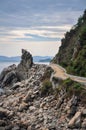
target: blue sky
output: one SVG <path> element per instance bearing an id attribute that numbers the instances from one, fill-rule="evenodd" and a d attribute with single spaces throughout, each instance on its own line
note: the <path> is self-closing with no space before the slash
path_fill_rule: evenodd
<path id="1" fill-rule="evenodd" d="M 64 36 L 65 32 L 69 30 L 74 24 L 76 24 L 78 17 L 83 14 L 84 9 L 85 11 L 86 5 L 86 0 L 39 0 L 0 0 L 0 55 L 4 55 L 11 56 L 20 55 L 20 51 L 23 47 L 24 48 L 28 50 L 34 55 L 55 55 L 58 50 L 58 46 L 59 48 L 61 38 Z"/>

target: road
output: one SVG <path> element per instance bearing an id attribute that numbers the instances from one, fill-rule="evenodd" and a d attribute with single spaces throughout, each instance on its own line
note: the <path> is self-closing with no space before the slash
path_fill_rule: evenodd
<path id="1" fill-rule="evenodd" d="M 79 82 L 85 85 L 86 85 L 86 78 L 85 77 L 81 77 L 68 74 L 67 73 L 65 69 L 57 64 L 52 64 L 51 62 L 50 66 L 54 71 L 53 77 L 54 75 L 54 77 L 58 77 L 64 80 L 68 78 L 70 78 L 75 81 Z"/>

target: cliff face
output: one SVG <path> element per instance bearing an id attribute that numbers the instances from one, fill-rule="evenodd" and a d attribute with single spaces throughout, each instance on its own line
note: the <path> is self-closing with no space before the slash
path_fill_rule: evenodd
<path id="1" fill-rule="evenodd" d="M 70 73 L 75 75 L 84 76 L 86 77 L 86 12 L 85 10 L 83 16 L 79 18 L 77 24 L 69 31 L 71 32 L 67 32 L 65 35 L 65 38 L 61 40 L 62 45 L 61 46 L 59 50 L 58 54 L 56 54 L 56 55 L 52 61 L 55 63 L 57 63 L 66 68 L 69 74 Z"/>

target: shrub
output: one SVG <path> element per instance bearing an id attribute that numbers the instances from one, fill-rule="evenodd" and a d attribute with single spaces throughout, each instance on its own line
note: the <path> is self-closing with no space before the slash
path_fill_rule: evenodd
<path id="1" fill-rule="evenodd" d="M 42 80 L 50 79 L 51 75 L 53 71 L 54 70 L 50 67 L 46 67 L 48 68 L 46 69 L 43 76 L 41 80 L 44 81 Z"/>
<path id="2" fill-rule="evenodd" d="M 63 81 L 63 86 L 66 86 L 67 87 L 72 85 L 73 83 L 73 81 L 69 78 L 67 78 L 67 79 Z"/>
<path id="3" fill-rule="evenodd" d="M 69 78 L 65 80 L 64 80 L 62 84 L 62 86 L 65 90 L 66 88 L 66 93 L 68 97 L 74 95 L 78 96 L 81 100 L 82 102 L 82 97 L 86 99 L 86 94 L 84 97 L 83 93 L 86 93 L 86 91 L 85 86 L 77 82 L 72 80 Z"/>
<path id="4" fill-rule="evenodd" d="M 52 82 L 51 84 L 50 80 L 47 79 L 43 81 L 42 86 L 40 92 L 41 90 L 41 95 L 44 96 L 51 94 L 52 94 L 53 89 L 52 86 Z"/>

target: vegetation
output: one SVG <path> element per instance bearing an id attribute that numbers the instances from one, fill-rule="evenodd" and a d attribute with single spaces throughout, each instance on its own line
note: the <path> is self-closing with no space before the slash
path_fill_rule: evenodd
<path id="1" fill-rule="evenodd" d="M 43 81 L 47 79 L 50 79 L 51 75 L 53 71 L 54 70 L 50 67 L 46 67 L 48 68 L 46 69 L 43 76 L 41 80 Z"/>
<path id="2" fill-rule="evenodd" d="M 73 95 L 75 95 L 79 97 L 81 101 L 81 102 L 86 103 L 86 91 L 85 86 L 79 83 L 74 81 L 69 78 L 65 80 L 57 87 L 56 92 L 57 96 L 59 92 L 62 92 L 60 91 L 64 89 L 66 93 L 66 97 L 68 97 L 68 98 L 72 96 Z"/>
<path id="3" fill-rule="evenodd" d="M 67 32 L 65 35 L 65 36 L 66 37 L 61 40 L 62 44 L 59 50 L 58 54 L 56 54 L 56 55 L 52 61 L 55 63 L 57 63 L 61 65 L 62 66 L 67 69 L 68 73 L 71 73 L 72 74 L 81 76 L 86 77 L 86 11 L 85 9 L 83 16 L 81 16 L 78 20 L 77 24 L 74 26 L 73 27 L 70 31 L 71 32 Z M 75 48 L 76 52 L 75 54 L 74 50 Z"/>
<path id="4" fill-rule="evenodd" d="M 51 80 L 47 79 L 43 81 L 42 86 L 40 91 L 42 96 L 45 96 L 51 94 L 53 90 L 52 86 L 52 82 L 49 81 Z"/>

